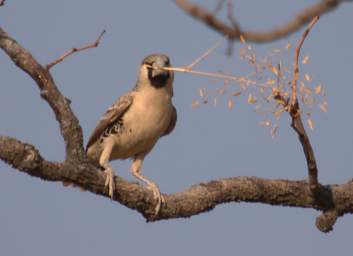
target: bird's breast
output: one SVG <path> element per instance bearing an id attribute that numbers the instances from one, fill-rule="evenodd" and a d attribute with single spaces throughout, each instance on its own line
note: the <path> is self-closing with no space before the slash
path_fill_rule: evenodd
<path id="1" fill-rule="evenodd" d="M 166 130 L 171 120 L 172 106 L 171 98 L 164 93 L 142 93 L 142 92 L 134 97 L 133 103 L 123 117 L 123 132 L 116 136 L 116 146 L 112 155 L 112 159 L 121 158 L 128 158 L 145 151 L 149 151 L 154 145 L 158 139 Z"/>

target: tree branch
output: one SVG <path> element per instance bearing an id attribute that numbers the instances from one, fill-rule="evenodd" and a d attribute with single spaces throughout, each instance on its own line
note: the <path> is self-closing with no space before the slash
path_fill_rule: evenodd
<path id="1" fill-rule="evenodd" d="M 302 145 L 307 164 L 310 189 L 316 195 L 321 188 L 318 179 L 318 170 L 313 150 L 308 136 L 305 130 L 301 117 L 300 109 L 297 97 L 297 82 L 299 75 L 299 57 L 301 48 L 307 36 L 315 24 L 319 20 L 319 16 L 315 16 L 312 20 L 302 35 L 295 50 L 293 73 L 293 78 L 291 83 L 292 91 L 288 111 L 292 119 L 291 127 L 292 127 L 298 135 L 301 145 Z"/>
<path id="2" fill-rule="evenodd" d="M 163 195 L 166 201 L 163 205 L 158 216 L 154 218 L 154 200 L 151 191 L 141 185 L 129 182 L 116 175 L 115 182 L 114 200 L 141 213 L 149 221 L 176 218 L 184 218 L 212 210 L 219 204 L 233 202 L 255 202 L 273 205 L 316 209 L 325 212 L 317 219 L 317 225 L 322 231 L 327 232 L 331 230 L 334 223 L 332 219 L 332 212 L 338 212 L 337 217 L 347 213 L 353 213 L 353 181 L 342 185 L 332 185 L 324 187 L 322 196 L 327 199 L 318 202 L 309 189 L 306 181 L 273 180 L 254 177 L 238 177 L 216 180 L 195 185 L 184 191 L 179 193 Z M 87 163 L 54 163 L 45 161 L 34 146 L 24 143 L 10 137 L 0 136 L 0 158 L 15 168 L 30 175 L 49 181 L 55 181 L 70 182 L 91 192 L 105 197 L 110 198 L 105 188 L 105 178 L 102 171 Z"/>
<path id="3" fill-rule="evenodd" d="M 237 22 L 232 22 L 232 26 L 227 25 L 210 12 L 198 5 L 193 4 L 186 0 L 175 0 L 175 3 L 182 9 L 191 16 L 207 25 L 214 30 L 232 40 L 238 40 L 241 34 L 248 41 L 261 43 L 262 42 L 268 42 L 283 38 L 297 31 L 314 17 L 328 12 L 333 10 L 343 2 L 343 0 L 322 0 L 312 6 L 307 8 L 301 12 L 289 22 L 283 25 L 266 32 L 254 32 L 241 29 Z"/>
<path id="4" fill-rule="evenodd" d="M 63 61 L 64 59 L 77 52 L 83 51 L 92 48 L 97 48 L 103 35 L 106 31 L 104 29 L 102 32 L 94 42 L 78 48 L 73 48 L 62 55 L 55 60 L 50 63 L 46 65 L 46 67 L 48 70 L 54 66 L 55 65 Z"/>
<path id="5" fill-rule="evenodd" d="M 4 50 L 4 51 L 16 65 L 29 75 L 36 83 L 40 90 L 42 98 L 47 101 L 54 112 L 58 123 L 59 121 L 61 133 L 64 139 L 66 147 L 67 158 L 73 160 L 83 159 L 85 155 L 83 148 L 83 137 L 82 130 L 77 119 L 71 109 L 68 101 L 61 93 L 58 89 L 50 73 L 47 69 L 37 62 L 35 58 L 15 40 L 12 38 L 0 27 L 0 48 Z"/>

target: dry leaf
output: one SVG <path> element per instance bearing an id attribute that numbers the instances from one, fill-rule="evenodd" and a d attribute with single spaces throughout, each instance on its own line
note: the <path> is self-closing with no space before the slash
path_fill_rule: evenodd
<path id="1" fill-rule="evenodd" d="M 240 41 L 243 43 L 246 43 L 245 37 L 242 35 L 238 36 L 240 37 Z"/>
<path id="2" fill-rule="evenodd" d="M 289 42 L 285 47 L 287 50 L 291 48 L 291 44 Z"/>
<path id="3" fill-rule="evenodd" d="M 205 93 L 204 89 L 200 88 L 199 91 L 199 95 L 202 99 L 203 98 L 205 97 Z"/>
<path id="4" fill-rule="evenodd" d="M 321 111 L 326 113 L 328 110 L 328 106 L 327 102 L 323 102 L 325 103 L 319 105 L 319 107 Z"/>
<path id="5" fill-rule="evenodd" d="M 303 58 L 302 63 L 303 65 L 307 64 L 309 61 L 309 56 L 307 55 Z"/>
<path id="6" fill-rule="evenodd" d="M 270 126 L 271 125 L 271 121 L 269 120 L 262 120 L 260 123 L 260 125 L 265 126 Z"/>
<path id="7" fill-rule="evenodd" d="M 233 96 L 240 96 L 241 95 L 241 91 L 236 91 L 231 94 Z"/>
<path id="8" fill-rule="evenodd" d="M 313 129 L 313 123 L 312 119 L 308 118 L 307 121 L 308 126 L 312 131 Z"/>
<path id="9" fill-rule="evenodd" d="M 234 101 L 231 99 L 229 99 L 227 103 L 228 108 L 231 109 L 232 109 L 234 105 Z"/>
<path id="10" fill-rule="evenodd" d="M 271 130 L 271 134 L 272 138 L 275 138 L 277 135 L 278 130 L 278 126 L 276 124 Z"/>
<path id="11" fill-rule="evenodd" d="M 279 72 L 277 68 L 273 66 L 271 66 L 271 71 L 277 76 L 279 76 Z"/>
<path id="12" fill-rule="evenodd" d="M 322 86 L 323 85 L 319 84 L 315 87 L 315 93 L 317 94 L 321 94 L 322 92 Z"/>
<path id="13" fill-rule="evenodd" d="M 256 56 L 253 52 L 253 55 L 252 53 L 249 59 L 250 63 L 254 65 L 256 64 Z"/>
<path id="14" fill-rule="evenodd" d="M 276 87 L 273 87 L 272 90 L 272 94 L 276 96 L 276 95 L 280 94 L 280 89 Z"/>
<path id="15" fill-rule="evenodd" d="M 271 85 L 275 84 L 276 81 L 274 79 L 270 79 L 268 80 L 267 80 L 266 84 Z"/>
<path id="16" fill-rule="evenodd" d="M 246 101 L 250 104 L 254 104 L 258 102 L 257 101 L 256 97 L 255 97 L 251 94 L 248 95 L 248 100 Z"/>
<path id="17" fill-rule="evenodd" d="M 309 74 L 305 74 L 304 76 L 305 80 L 310 81 L 311 81 L 311 78 Z"/>
<path id="18" fill-rule="evenodd" d="M 198 106 L 199 106 L 199 101 L 195 100 L 192 102 L 192 107 L 194 108 Z"/>

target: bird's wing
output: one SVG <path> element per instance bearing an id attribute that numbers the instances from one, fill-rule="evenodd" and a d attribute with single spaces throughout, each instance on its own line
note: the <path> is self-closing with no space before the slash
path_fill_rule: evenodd
<path id="1" fill-rule="evenodd" d="M 175 107 L 173 106 L 172 114 L 170 122 L 166 130 L 162 135 L 163 136 L 170 134 L 174 129 L 176 125 L 177 119 L 177 112 Z"/>
<path id="2" fill-rule="evenodd" d="M 133 101 L 133 97 L 132 92 L 130 92 L 123 96 L 118 99 L 106 112 L 101 119 L 93 132 L 90 137 L 86 147 L 86 150 L 93 144 L 98 140 L 107 127 L 119 119 L 128 109 L 131 105 Z"/>

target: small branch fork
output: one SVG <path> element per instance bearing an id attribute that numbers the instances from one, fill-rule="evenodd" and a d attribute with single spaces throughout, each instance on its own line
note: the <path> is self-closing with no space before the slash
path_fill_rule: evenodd
<path id="1" fill-rule="evenodd" d="M 103 30 L 96 40 L 94 42 L 78 48 L 73 48 L 70 50 L 66 52 L 55 60 L 50 63 L 46 65 L 46 69 L 48 70 L 52 68 L 55 65 L 61 62 L 68 57 L 73 54 L 78 52 L 86 50 L 92 48 L 97 48 L 100 43 L 100 41 L 106 30 Z"/>

